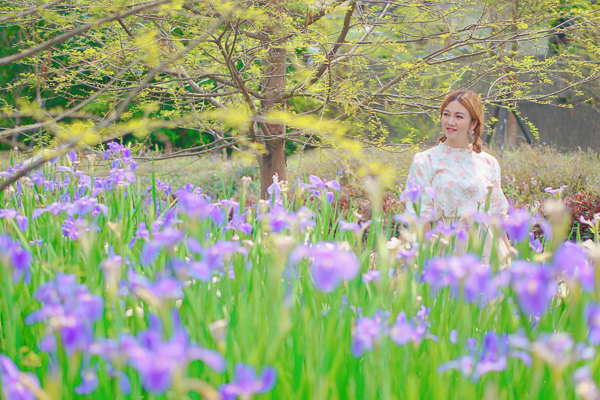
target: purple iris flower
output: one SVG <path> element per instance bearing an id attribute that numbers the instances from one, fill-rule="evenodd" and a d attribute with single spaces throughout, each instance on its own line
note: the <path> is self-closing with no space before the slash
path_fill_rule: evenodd
<path id="1" fill-rule="evenodd" d="M 22 232 L 24 232 L 28 229 L 29 219 L 25 216 L 21 215 L 20 213 L 13 209 L 0 209 L 0 219 L 16 220 L 17 225 Z"/>
<path id="2" fill-rule="evenodd" d="M 134 162 L 131 157 L 131 150 L 128 148 L 116 142 L 108 142 L 107 145 L 108 149 L 103 152 L 104 160 L 107 160 L 113 157 L 112 167 L 121 166 L 129 164 Z"/>
<path id="3" fill-rule="evenodd" d="M 593 292 L 595 284 L 595 275 L 594 266 L 590 262 L 584 249 L 578 244 L 570 242 L 563 242 L 553 256 L 551 266 L 553 272 L 555 276 L 565 278 L 570 281 L 577 279 L 583 289 L 587 292 Z"/>
<path id="4" fill-rule="evenodd" d="M 74 392 L 79 395 L 87 395 L 91 394 L 96 391 L 99 384 L 99 379 L 96 370 L 92 367 L 81 369 L 80 373 L 81 381 L 79 385 L 74 388 Z"/>
<path id="5" fill-rule="evenodd" d="M 457 256 L 445 258 L 433 258 L 426 261 L 421 277 L 421 281 L 429 284 L 436 291 L 449 286 L 452 288 L 452 293 L 455 298 L 459 298 L 462 290 L 464 300 L 468 303 L 472 303 L 476 301 L 490 301 L 496 297 L 499 282 L 492 279 L 490 266 L 481 262 L 478 257 L 472 254 L 467 254 L 463 256 Z"/>
<path id="6" fill-rule="evenodd" d="M 325 189 L 325 181 L 319 177 L 315 175 L 310 175 L 309 178 L 310 185 L 306 185 L 306 187 L 312 187 L 318 189 Z"/>
<path id="7" fill-rule="evenodd" d="M 434 199 L 436 195 L 435 189 L 431 187 L 425 187 L 417 183 L 412 179 L 407 182 L 406 187 L 401 194 L 400 199 L 401 201 L 406 203 L 407 214 L 414 215 L 416 211 L 413 205 L 419 202 L 421 198 L 425 197 L 429 199 Z M 426 217 L 426 210 L 420 210 L 421 217 Z"/>
<path id="8" fill-rule="evenodd" d="M 18 213 L 14 208 L 12 209 L 0 209 L 0 219 L 8 219 L 10 220 L 16 218 L 16 217 L 18 214 Z"/>
<path id="9" fill-rule="evenodd" d="M 347 222 L 339 219 L 340 231 L 352 231 L 356 233 L 360 232 L 360 227 L 358 223 L 352 222 Z"/>
<path id="10" fill-rule="evenodd" d="M 364 284 L 368 283 L 372 281 L 378 282 L 381 278 L 381 271 L 377 270 L 370 270 L 362 274 L 362 278 L 361 279 Z"/>
<path id="11" fill-rule="evenodd" d="M 420 199 L 422 194 L 423 188 L 422 186 L 411 179 L 407 183 L 406 187 L 401 194 L 400 199 L 402 202 L 409 201 L 413 203 L 417 203 Z"/>
<path id="12" fill-rule="evenodd" d="M 404 245 L 397 254 L 397 258 L 402 259 L 408 260 L 410 259 L 417 254 L 418 248 L 419 248 L 418 243 L 413 243 L 410 249 L 407 249 Z"/>
<path id="13" fill-rule="evenodd" d="M 316 225 L 315 218 L 316 220 L 316 214 L 311 210 L 303 206 L 296 212 L 288 212 L 282 205 L 274 204 L 268 212 L 259 214 L 259 220 L 267 220 L 270 228 L 273 233 L 278 233 L 285 229 L 290 229 L 293 231 L 303 231 L 308 228 Z"/>
<path id="14" fill-rule="evenodd" d="M 154 187 L 156 191 L 168 196 L 172 194 L 172 187 L 170 186 L 165 182 L 161 182 L 161 180 L 157 178 L 154 183 Z M 153 186 L 149 186 L 146 190 L 147 194 L 151 192 L 153 188 Z"/>
<path id="15" fill-rule="evenodd" d="M 446 225 L 442 221 L 438 221 L 435 227 L 427 232 L 425 236 L 427 240 L 430 240 L 433 235 L 439 233 L 449 237 L 456 233 L 459 230 L 457 221 L 455 221 L 450 224 Z M 465 230 L 462 227 L 461 230 Z"/>
<path id="16" fill-rule="evenodd" d="M 156 259 L 160 253 L 162 248 L 162 244 L 155 241 L 145 242 L 140 254 L 140 262 L 142 266 L 148 266 L 152 264 Z"/>
<path id="17" fill-rule="evenodd" d="M 312 197 L 320 198 L 321 193 L 324 193 L 327 199 L 328 203 L 332 203 L 335 198 L 335 194 L 331 191 L 327 190 L 328 188 L 334 191 L 340 191 L 341 187 L 337 180 L 327 181 L 319 177 L 314 175 L 310 175 L 309 180 L 310 184 L 301 183 L 300 187 L 308 190 Z"/>
<path id="18" fill-rule="evenodd" d="M 159 232 L 155 233 L 155 241 L 160 243 L 166 247 L 172 247 L 180 243 L 184 238 L 184 232 L 175 228 L 171 226 L 168 226 Z"/>
<path id="19" fill-rule="evenodd" d="M 350 280 L 355 278 L 359 271 L 359 263 L 354 253 L 342 249 L 338 244 L 326 242 L 319 242 L 312 246 L 306 245 L 302 245 L 294 249 L 290 257 L 290 261 L 294 265 L 304 258 L 310 258 L 311 273 L 315 286 L 319 290 L 323 292 L 331 292 L 337 288 L 344 279 Z"/>
<path id="20" fill-rule="evenodd" d="M 138 240 L 142 240 L 147 241 L 150 239 L 150 234 L 144 222 L 140 222 L 137 230 L 135 233 L 134 238 L 130 241 L 129 246 L 129 248 L 133 248 L 133 247 Z"/>
<path id="21" fill-rule="evenodd" d="M 43 210 L 51 213 L 56 216 L 60 214 L 65 208 L 65 204 L 64 204 L 60 202 L 54 202 L 51 204 Z"/>
<path id="22" fill-rule="evenodd" d="M 476 262 L 472 264 L 467 276 L 462 279 L 462 288 L 464 295 L 464 300 L 468 303 L 472 303 L 480 299 L 484 301 L 491 300 L 495 297 L 494 289 L 496 289 L 490 285 L 493 283 L 490 265 Z M 460 297 L 460 284 L 456 284 L 460 281 L 455 279 L 452 284 L 454 297 Z"/>
<path id="23" fill-rule="evenodd" d="M 178 211 L 187 215 L 193 218 L 197 218 L 202 219 L 206 218 L 208 214 L 210 202 L 211 198 L 204 194 L 190 193 L 183 192 L 178 195 L 177 205 Z"/>
<path id="24" fill-rule="evenodd" d="M 70 162 L 74 163 L 78 161 L 78 156 L 76 152 L 69 152 L 68 151 L 67 156 Z"/>
<path id="25" fill-rule="evenodd" d="M 34 170 L 30 175 L 30 177 L 32 181 L 35 185 L 42 185 L 45 180 L 46 180 L 41 170 Z"/>
<path id="26" fill-rule="evenodd" d="M 526 209 L 514 210 L 516 209 L 511 209 L 506 219 L 502 220 L 501 225 L 511 239 L 516 242 L 520 242 L 527 239 L 533 223 L 534 221 L 531 215 Z"/>
<path id="27" fill-rule="evenodd" d="M 282 206 L 275 205 L 268 213 L 261 214 L 259 219 L 268 221 L 271 232 L 278 233 L 285 229 L 290 227 L 293 216 L 292 214 L 287 212 Z"/>
<path id="28" fill-rule="evenodd" d="M 175 196 L 178 197 L 182 196 L 187 193 L 191 193 L 195 191 L 195 186 L 191 183 L 186 183 L 186 184 L 175 191 Z M 200 187 L 198 187 L 198 194 L 202 193 L 202 191 Z"/>
<path id="29" fill-rule="evenodd" d="M 16 218 L 16 222 L 19 228 L 22 232 L 25 232 L 27 229 L 29 224 L 29 220 L 28 217 L 22 215 L 18 215 Z"/>
<path id="30" fill-rule="evenodd" d="M 600 304 L 591 302 L 585 307 L 584 316 L 587 322 L 589 331 L 588 332 L 588 342 L 594 345 L 600 345 Z"/>
<path id="31" fill-rule="evenodd" d="M 395 323 L 390 327 L 389 335 L 393 342 L 398 346 L 402 346 L 410 342 L 419 345 L 425 337 L 436 338 L 428 333 L 429 325 L 428 318 L 429 310 L 422 305 L 420 310 L 412 321 L 408 321 L 406 314 L 404 312 L 400 312 L 397 316 Z"/>
<path id="32" fill-rule="evenodd" d="M 281 200 L 281 187 L 279 183 L 279 179 L 277 174 L 276 173 L 273 177 L 273 183 L 268 187 L 267 192 L 271 201 L 272 204 L 278 204 Z"/>
<path id="33" fill-rule="evenodd" d="M 210 204 L 208 207 L 208 216 L 213 222 L 216 226 L 222 226 L 226 223 L 227 217 L 222 207 L 217 204 Z"/>
<path id="34" fill-rule="evenodd" d="M 11 236 L 5 235 L 0 235 L 0 249 L 3 249 L 0 253 L 0 262 L 4 262 L 12 267 L 12 278 L 14 283 L 20 282 L 22 278 L 25 284 L 29 284 L 31 281 L 31 273 L 30 268 L 32 260 L 31 253 L 19 243 L 12 240 Z"/>
<path id="35" fill-rule="evenodd" d="M 529 234 L 529 245 L 532 250 L 537 253 L 539 253 L 543 252 L 544 248 L 544 247 L 538 237 L 537 239 L 532 231 Z"/>
<path id="36" fill-rule="evenodd" d="M 143 266 L 147 266 L 153 263 L 159 255 L 162 248 L 166 247 L 170 249 L 184 240 L 184 232 L 171 226 L 166 226 L 163 230 L 154 232 L 154 240 L 144 243 L 140 256 L 140 261 Z M 141 232 L 141 234 L 146 234 L 146 232 Z"/>
<path id="37" fill-rule="evenodd" d="M 218 202 L 223 208 L 225 211 L 227 215 L 234 214 L 239 214 L 240 212 L 240 208 L 239 210 L 240 205 L 239 203 L 232 199 L 223 199 Z"/>
<path id="38" fill-rule="evenodd" d="M 197 254 L 201 254 L 204 250 L 204 249 L 200 243 L 196 238 L 192 237 L 186 237 L 185 241 L 191 253 Z"/>
<path id="39" fill-rule="evenodd" d="M 381 310 L 377 310 L 371 318 L 367 317 L 360 317 L 357 319 L 355 327 L 352 334 L 351 353 L 355 358 L 360 358 L 367 351 L 373 351 L 375 345 L 380 342 L 383 337 L 388 334 L 387 320 L 389 313 L 384 312 Z"/>
<path id="40" fill-rule="evenodd" d="M 564 185 L 559 188 L 554 189 L 551 187 L 547 187 L 543 190 L 546 192 L 554 195 L 562 193 L 568 186 L 569 185 Z"/>
<path id="41" fill-rule="evenodd" d="M 101 212 L 106 216 L 108 215 L 108 207 L 105 205 L 98 202 L 97 198 L 93 197 L 85 196 L 75 201 L 68 207 L 67 211 L 67 215 L 71 216 L 78 215 L 80 216 L 89 214 L 91 212 L 96 211 L 96 213 Z"/>
<path id="42" fill-rule="evenodd" d="M 47 192 L 54 192 L 58 187 L 58 186 L 55 181 L 50 181 L 46 180 L 43 184 L 44 186 L 44 190 Z"/>
<path id="43" fill-rule="evenodd" d="M 227 230 L 234 229 L 232 230 L 237 230 L 247 235 L 251 234 L 253 230 L 252 225 L 246 222 L 245 223 L 247 214 L 246 212 L 239 214 L 234 211 L 234 213 L 231 219 L 225 228 Z"/>
<path id="44" fill-rule="evenodd" d="M 9 400 L 33 400 L 37 398 L 30 388 L 41 390 L 40 382 L 37 376 L 31 373 L 25 373 L 21 372 L 10 358 L 0 353 L 0 378 L 2 389 L 2 398 Z"/>
<path id="45" fill-rule="evenodd" d="M 371 221 L 369 220 L 365 222 L 363 222 L 360 226 L 358 223 L 352 222 L 347 222 L 342 220 L 338 220 L 340 228 L 340 231 L 344 232 L 345 231 L 350 231 L 354 232 L 355 235 L 359 235 L 364 231 L 371 225 Z"/>
<path id="46" fill-rule="evenodd" d="M 449 339 L 450 343 L 455 344 L 457 344 L 458 340 L 458 333 L 457 329 L 454 329 L 450 331 L 449 335 Z"/>
<path id="47" fill-rule="evenodd" d="M 104 299 L 100 296 L 90 294 L 88 289 L 85 285 L 77 284 L 75 275 L 67 275 L 60 273 L 52 280 L 40 286 L 34 293 L 34 297 L 38 302 L 42 303 L 42 307 L 28 315 L 24 321 L 27 326 L 40 322 L 47 322 L 47 338 L 52 336 L 55 332 L 59 333 L 67 354 L 71 355 L 76 351 L 85 351 L 93 339 L 93 323 L 101 318 L 104 313 Z"/>
<path id="48" fill-rule="evenodd" d="M 542 315 L 547 309 L 552 298 L 556 292 L 557 288 L 557 284 L 551 277 L 550 270 L 546 267 L 541 265 L 530 263 L 526 261 L 519 260 L 514 262 L 511 268 L 511 275 L 512 279 L 511 286 L 516 297 L 517 303 L 521 311 L 527 316 Z"/>
<path id="49" fill-rule="evenodd" d="M 113 168 L 110 172 L 109 178 L 107 178 L 114 186 L 121 187 L 127 187 L 137 179 L 134 172 L 128 169 Z"/>
<path id="50" fill-rule="evenodd" d="M 189 266 L 189 276 L 205 282 L 209 282 L 215 270 L 224 270 L 228 263 L 235 254 L 247 255 L 247 249 L 235 242 L 225 241 L 219 241 L 213 245 L 201 251 L 202 259 L 203 260 L 191 262 Z M 230 266 L 229 270 L 231 271 L 234 269 Z"/>
<path id="51" fill-rule="evenodd" d="M 579 360 L 590 360 L 594 358 L 596 354 L 594 348 L 586 346 L 582 343 L 575 344 L 573 339 L 567 332 L 555 332 L 551 334 L 543 333 L 531 344 L 531 352 L 535 354 L 546 363 L 550 369 L 560 372 L 564 371 L 568 366 Z"/>
<path id="52" fill-rule="evenodd" d="M 78 241 L 77 240 L 80 234 L 80 232 L 73 219 L 74 218 L 67 218 L 63 223 L 61 227 L 62 229 L 63 236 L 69 238 L 74 241 Z"/>
<path id="53" fill-rule="evenodd" d="M 221 373 L 225 371 L 226 361 L 220 353 L 191 344 L 187 333 L 184 329 L 176 309 L 171 312 L 173 333 L 168 341 L 163 341 L 164 331 L 162 324 L 157 316 L 150 314 L 150 325 L 148 329 L 139 331 L 136 336 L 137 342 L 131 343 L 127 351 L 127 363 L 137 370 L 140 376 L 144 389 L 153 394 L 163 394 L 171 387 L 175 374 L 183 373 L 190 362 L 197 360 L 201 361 L 215 371 Z"/>
<path id="54" fill-rule="evenodd" d="M 472 382 L 476 382 L 485 374 L 496 371 L 504 371 L 507 366 L 507 358 L 520 358 L 526 365 L 530 365 L 531 361 L 530 356 L 521 352 L 515 351 L 509 346 L 509 337 L 506 333 L 500 336 L 494 332 L 487 332 L 484 336 L 480 347 L 478 350 L 475 344 L 469 345 L 470 349 L 469 354 L 443 364 L 438 367 L 437 372 L 442 373 L 451 369 L 459 370 L 466 377 L 470 377 Z"/>
<path id="55" fill-rule="evenodd" d="M 89 347 L 89 354 L 101 357 L 105 363 L 105 369 L 108 375 L 113 378 L 117 378 L 121 390 L 125 395 L 129 395 L 131 391 L 131 384 L 128 375 L 124 372 L 118 369 L 114 366 L 125 366 L 129 358 L 129 353 L 135 350 L 139 344 L 135 338 L 129 334 L 121 333 L 117 340 L 109 338 L 100 338 Z"/>
<path id="56" fill-rule="evenodd" d="M 272 367 L 264 367 L 261 372 L 259 377 L 257 377 L 256 370 L 253 366 L 242 363 L 237 363 L 234 372 L 234 379 L 231 383 L 223 384 L 218 388 L 223 400 L 233 400 L 238 398 L 247 399 L 252 398 L 254 394 L 262 394 L 271 391 L 275 386 L 277 378 L 277 370 Z"/>
<path id="57" fill-rule="evenodd" d="M 182 290 L 183 283 L 171 276 L 158 273 L 154 282 L 130 269 L 127 273 L 129 284 L 129 288 L 132 294 L 145 301 L 156 301 L 160 304 L 169 299 L 184 299 L 184 294 Z"/>
<path id="58" fill-rule="evenodd" d="M 130 148 L 123 148 L 122 150 L 121 148 L 121 153 L 125 159 L 130 159 L 131 157 L 131 152 Z"/>

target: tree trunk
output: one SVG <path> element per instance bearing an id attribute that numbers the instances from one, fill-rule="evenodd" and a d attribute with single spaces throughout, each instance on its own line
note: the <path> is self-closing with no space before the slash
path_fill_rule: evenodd
<path id="1" fill-rule="evenodd" d="M 264 136 L 265 153 L 259 156 L 259 163 L 261 182 L 261 198 L 268 198 L 267 188 L 272 184 L 273 176 L 277 174 L 280 181 L 287 180 L 286 169 L 286 152 L 285 148 L 286 140 L 282 137 L 285 134 L 286 128 L 284 124 L 262 124 L 261 128 L 261 132 Z M 287 59 L 285 47 L 271 47 L 265 62 L 265 73 L 262 85 L 262 91 L 264 98 L 261 102 L 261 113 L 265 114 L 273 110 L 282 109 L 283 103 L 278 101 L 285 91 L 286 81 L 286 65 Z"/>
<path id="2" fill-rule="evenodd" d="M 264 200 L 268 197 L 267 190 L 273 181 L 273 176 L 277 175 L 279 180 L 282 181 L 287 180 L 286 171 L 286 161 L 285 140 L 278 139 L 273 142 L 267 142 L 267 153 L 260 156 L 259 158 L 259 162 L 261 185 L 261 196 Z"/>
<path id="3" fill-rule="evenodd" d="M 517 144 L 517 140 L 519 129 L 518 123 L 515 117 L 511 111 L 508 116 L 507 126 L 504 145 L 505 149 L 511 150 L 516 148 Z"/>

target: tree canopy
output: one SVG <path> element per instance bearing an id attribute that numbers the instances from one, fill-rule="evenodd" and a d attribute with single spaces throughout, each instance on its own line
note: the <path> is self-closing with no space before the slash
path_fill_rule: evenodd
<path id="1" fill-rule="evenodd" d="M 23 141 L 53 149 L 0 184 L 0 190 L 57 154 L 84 148 L 90 149 L 116 138 L 132 134 L 141 143 L 150 133 L 168 139 L 174 135 L 186 136 L 192 145 L 164 156 L 175 157 L 200 154 L 225 147 L 256 158 L 260 165 L 263 194 L 275 174 L 286 180 L 286 142 L 298 146 L 343 146 L 358 151 L 365 146 L 388 147 L 390 126 L 400 129 L 403 140 L 413 140 L 421 135 L 410 124 L 419 115 L 436 118 L 437 108 L 446 93 L 459 87 L 475 89 L 489 106 L 502 101 L 511 106 L 520 101 L 546 102 L 568 91 L 573 102 L 594 101 L 594 91 L 581 90 L 594 84 L 600 75 L 599 59 L 600 5 L 591 0 L 543 0 L 425 1 L 411 0 L 367 1 L 236 1 L 128 0 L 72 1 L 17 0 L 0 4 L 0 29 L 3 33 L 0 57 L 1 109 L 0 139 L 4 144 L 23 147 Z M 369 173 L 386 166 L 370 165 Z"/>

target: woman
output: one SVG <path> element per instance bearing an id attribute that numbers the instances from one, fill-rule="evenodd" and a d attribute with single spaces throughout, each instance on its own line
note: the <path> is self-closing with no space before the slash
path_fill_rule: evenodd
<path id="1" fill-rule="evenodd" d="M 408 180 L 426 187 L 434 187 L 436 194 L 435 199 L 424 193 L 421 199 L 421 210 L 432 214 L 432 221 L 441 221 L 448 224 L 453 220 L 477 211 L 485 211 L 487 194 L 491 190 L 491 200 L 489 206 L 489 214 L 499 214 L 504 218 L 507 214 L 509 206 L 501 187 L 500 167 L 498 161 L 491 155 L 483 151 L 481 137 L 484 124 L 484 115 L 481 101 L 477 94 L 469 90 L 457 90 L 448 94 L 440 107 L 441 123 L 443 133 L 436 146 L 426 151 L 415 154 L 408 175 Z M 502 240 L 495 241 L 500 261 L 505 258 L 511 245 L 504 233 Z M 489 261 L 493 240 L 491 229 L 486 238 L 483 255 L 485 260 Z M 468 241 L 462 242 L 456 239 L 454 252 L 457 256 L 467 253 Z M 415 214 L 413 203 L 407 201 L 407 212 Z"/>

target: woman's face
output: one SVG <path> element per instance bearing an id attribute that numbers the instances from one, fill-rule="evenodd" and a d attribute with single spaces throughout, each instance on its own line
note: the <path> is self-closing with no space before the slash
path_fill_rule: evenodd
<path id="1" fill-rule="evenodd" d="M 458 140 L 463 140 L 468 137 L 468 131 L 475 128 L 478 122 L 472 119 L 468 110 L 461 104 L 457 101 L 451 101 L 443 111 L 441 119 L 441 123 L 443 131 L 447 138 L 453 141 Z"/>

